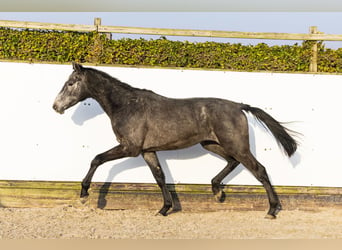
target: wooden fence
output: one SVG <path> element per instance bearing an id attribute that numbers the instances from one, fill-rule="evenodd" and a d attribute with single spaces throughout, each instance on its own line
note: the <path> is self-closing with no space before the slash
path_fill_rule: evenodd
<path id="1" fill-rule="evenodd" d="M 311 26 L 308 34 L 294 33 L 282 33 L 260 32 L 247 32 L 225 31 L 196 30 L 182 29 L 151 28 L 132 27 L 114 26 L 106 26 L 101 24 L 101 18 L 94 18 L 94 25 L 59 24 L 34 22 L 18 21 L 10 21 L 0 20 L 0 27 L 2 27 L 32 29 L 53 30 L 69 31 L 88 32 L 96 31 L 102 33 L 107 33 L 109 34 L 114 33 L 133 34 L 152 35 L 175 36 L 207 37 L 224 38 L 256 39 L 279 40 L 306 40 L 317 41 L 313 45 L 312 50 L 312 55 L 310 63 L 310 72 L 317 72 L 317 42 L 320 41 L 342 41 L 342 35 L 332 34 L 326 34 L 319 32 L 316 26 Z"/>

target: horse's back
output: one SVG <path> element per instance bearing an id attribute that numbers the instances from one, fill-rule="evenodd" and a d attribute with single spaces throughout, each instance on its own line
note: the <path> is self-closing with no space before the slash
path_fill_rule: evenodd
<path id="1" fill-rule="evenodd" d="M 218 137 L 220 133 L 233 134 L 241 128 L 241 124 L 245 118 L 239 104 L 227 100 L 214 98 L 200 98 L 178 99 L 165 98 L 161 97 L 149 102 L 149 106 L 146 111 L 146 136 L 144 139 L 145 148 L 151 148 L 158 150 L 175 149 L 190 146 L 205 141 L 214 141 L 219 142 Z"/>

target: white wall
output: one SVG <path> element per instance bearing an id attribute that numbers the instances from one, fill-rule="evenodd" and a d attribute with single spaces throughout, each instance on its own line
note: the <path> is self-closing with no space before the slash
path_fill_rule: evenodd
<path id="1" fill-rule="evenodd" d="M 295 121 L 287 126 L 301 133 L 299 150 L 290 160 L 284 155 L 273 138 L 250 116 L 251 147 L 258 160 L 264 164 L 274 185 L 317 186 L 329 186 L 342 187 L 341 113 L 342 101 L 341 95 L 342 75 L 285 74 L 187 70 L 98 67 L 98 68 L 136 87 L 151 89 L 157 93 L 172 97 L 219 97 L 245 103 L 262 108 L 279 121 Z M 20 180 L 81 181 L 88 170 L 90 162 L 94 156 L 118 144 L 111 130 L 109 119 L 95 101 L 89 99 L 66 111 L 63 116 L 53 112 L 52 105 L 55 97 L 72 71 L 71 65 L 49 65 L 0 62 L 0 106 L 1 110 L 0 121 L 0 150 L 1 154 L 0 173 L 0 180 Z M 188 149 L 158 153 L 169 183 L 198 183 L 209 184 L 211 179 L 226 165 L 224 161 L 208 153 L 199 146 L 195 146 Z M 94 177 L 93 181 L 132 182 L 155 183 L 151 173 L 141 157 L 136 157 L 109 162 L 100 167 Z M 249 172 L 241 166 L 223 181 L 228 184 L 260 184 Z"/>

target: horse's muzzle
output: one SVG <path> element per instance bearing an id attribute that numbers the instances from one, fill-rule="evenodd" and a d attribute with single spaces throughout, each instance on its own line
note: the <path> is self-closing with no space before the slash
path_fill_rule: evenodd
<path id="1" fill-rule="evenodd" d="M 64 109 L 60 107 L 59 107 L 55 104 L 53 104 L 53 108 L 57 113 L 62 114 L 64 113 Z"/>

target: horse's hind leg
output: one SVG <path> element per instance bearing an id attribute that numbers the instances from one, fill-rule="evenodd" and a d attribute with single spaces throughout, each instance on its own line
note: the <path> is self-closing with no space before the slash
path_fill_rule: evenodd
<path id="1" fill-rule="evenodd" d="M 240 163 L 234 159 L 232 158 L 228 159 L 227 158 L 228 163 L 227 166 L 214 177 L 211 182 L 212 184 L 212 190 L 214 194 L 217 201 L 219 202 L 223 202 L 225 198 L 225 196 L 224 192 L 220 187 L 222 180 L 232 172 Z"/>
<path id="2" fill-rule="evenodd" d="M 270 206 L 269 210 L 265 218 L 271 219 L 275 219 L 278 212 L 282 209 L 281 204 L 278 197 L 271 184 L 266 171 L 265 167 L 255 159 L 255 157 L 249 152 L 246 156 L 240 159 L 241 163 L 262 183 L 267 193 Z"/>
<path id="3" fill-rule="evenodd" d="M 218 155 L 227 160 L 228 163 L 227 166 L 214 177 L 211 182 L 212 184 L 212 190 L 215 197 L 218 202 L 223 202 L 224 200 L 225 195 L 220 186 L 223 179 L 236 168 L 239 164 L 240 163 L 233 158 L 226 155 L 228 154 L 224 151 L 224 150 L 219 144 L 212 142 L 202 142 L 201 144 L 205 149 L 214 153 Z"/>
<path id="4" fill-rule="evenodd" d="M 165 176 L 161 167 L 159 161 L 155 152 L 144 152 L 142 155 L 144 159 L 150 168 L 154 177 L 155 178 L 158 185 L 161 189 L 163 195 L 164 203 L 163 207 L 162 208 L 159 212 L 161 215 L 166 216 L 168 211 L 172 206 L 172 197 L 168 189 L 167 188 L 165 180 Z"/>

